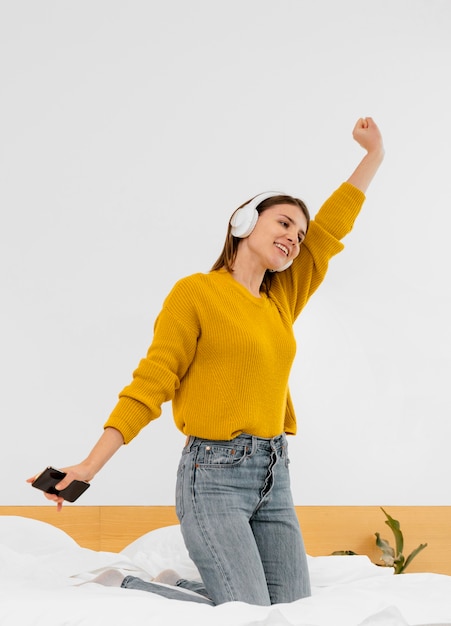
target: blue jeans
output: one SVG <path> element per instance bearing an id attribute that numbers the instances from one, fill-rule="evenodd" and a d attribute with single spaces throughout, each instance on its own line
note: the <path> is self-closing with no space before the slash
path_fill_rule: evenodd
<path id="1" fill-rule="evenodd" d="M 122 582 L 121 587 L 125 588 L 141 590 L 153 593 L 171 599 L 203 603 L 213 606 L 214 604 L 206 595 L 206 591 L 203 583 L 181 579 L 177 581 L 176 586 L 172 587 L 166 586 L 156 583 L 145 581 L 137 577 L 131 576 L 126 576 Z M 178 587 L 194 591 L 198 594 L 197 596 L 180 591 Z"/>
<path id="2" fill-rule="evenodd" d="M 310 595 L 310 584 L 305 550 L 291 494 L 288 465 L 287 442 L 284 434 L 269 440 L 243 434 L 230 441 L 212 441 L 190 437 L 182 455 L 178 471 L 176 495 L 176 506 L 183 536 L 190 556 L 200 572 L 205 588 L 191 586 L 190 582 L 181 580 L 177 585 L 197 591 L 208 597 L 199 598 L 184 593 L 174 588 L 170 597 L 205 602 L 216 605 L 232 601 L 239 601 L 260 605 L 291 602 Z M 153 587 L 148 590 L 159 594 L 156 584 L 143 583 Z M 136 584 L 125 584 L 137 589 Z"/>

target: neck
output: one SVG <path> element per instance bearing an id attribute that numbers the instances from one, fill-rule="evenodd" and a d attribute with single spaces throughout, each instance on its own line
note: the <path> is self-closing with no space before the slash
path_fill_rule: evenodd
<path id="1" fill-rule="evenodd" d="M 250 293 L 256 297 L 260 297 L 260 290 L 266 270 L 259 267 L 252 267 L 252 264 L 245 263 L 240 263 L 240 261 L 237 257 L 234 264 L 231 272 L 234 279 L 246 288 Z"/>

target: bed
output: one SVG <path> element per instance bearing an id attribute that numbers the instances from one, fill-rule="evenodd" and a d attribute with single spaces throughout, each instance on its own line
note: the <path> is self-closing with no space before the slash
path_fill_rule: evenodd
<path id="1" fill-rule="evenodd" d="M 118 626 L 123 624 L 165 626 L 178 622 L 188 626 L 211 623 L 218 626 L 390 626 L 451 624 L 451 507 L 386 507 L 391 515 L 400 520 L 409 550 L 422 542 L 428 542 L 428 547 L 419 554 L 404 575 L 394 575 L 391 568 L 377 567 L 378 551 L 373 537 L 376 530 L 391 540 L 380 507 L 297 507 L 307 548 L 313 591 L 312 597 L 289 604 L 260 607 L 231 602 L 217 607 L 168 599 L 141 591 L 102 586 L 91 581 L 102 571 L 113 567 L 149 579 L 165 568 L 177 569 L 183 577 L 196 578 L 198 574 L 185 549 L 173 507 L 87 506 L 67 505 L 60 514 L 50 505 L 34 507 L 0 507 L 0 626 Z M 358 552 L 357 556 L 330 556 L 336 549 Z"/>

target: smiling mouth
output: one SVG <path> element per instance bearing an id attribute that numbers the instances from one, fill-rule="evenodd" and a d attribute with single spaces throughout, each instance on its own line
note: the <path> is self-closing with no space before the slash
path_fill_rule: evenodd
<path id="1" fill-rule="evenodd" d="M 287 247 L 282 244 L 276 242 L 275 245 L 277 247 L 287 256 L 289 255 L 289 251 Z"/>

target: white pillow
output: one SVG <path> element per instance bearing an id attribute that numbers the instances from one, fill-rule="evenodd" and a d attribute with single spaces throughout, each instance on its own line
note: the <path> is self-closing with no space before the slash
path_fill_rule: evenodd
<path id="1" fill-rule="evenodd" d="M 47 555 L 52 552 L 57 552 L 66 548 L 72 548 L 78 545 L 68 534 L 52 525 L 44 522 L 18 516 L 0 516 L 0 544 L 18 553 L 25 553 L 33 555 Z"/>
<path id="2" fill-rule="evenodd" d="M 193 580 L 199 580 L 200 578 L 198 570 L 190 558 L 183 539 L 179 525 L 173 525 L 148 532 L 134 541 L 123 549 L 120 554 L 129 558 L 134 564 L 155 576 L 162 571 L 166 569 L 173 569 L 179 573 L 181 577 Z"/>
<path id="3" fill-rule="evenodd" d="M 63 584 L 62 578 L 74 576 L 82 572 L 94 571 L 110 567 L 127 567 L 131 562 L 117 554 L 96 551 L 80 547 L 78 543 L 62 530 L 44 522 L 18 516 L 0 516 L 0 576 L 19 577 L 23 579 L 32 579 L 43 580 L 50 576 L 55 582 L 59 580 Z"/>
<path id="4" fill-rule="evenodd" d="M 314 557 L 308 556 L 308 564 L 311 582 L 312 587 L 325 587 L 337 584 L 345 584 L 357 580 L 378 576 L 393 575 L 393 568 L 380 567 L 372 563 L 368 556 L 362 555 L 335 555 L 331 556 L 322 556 Z"/>

